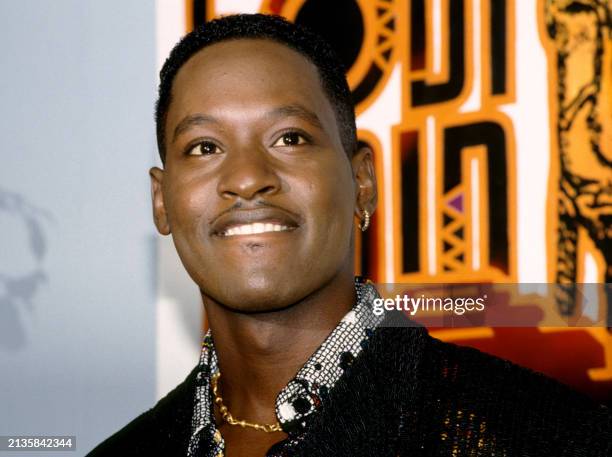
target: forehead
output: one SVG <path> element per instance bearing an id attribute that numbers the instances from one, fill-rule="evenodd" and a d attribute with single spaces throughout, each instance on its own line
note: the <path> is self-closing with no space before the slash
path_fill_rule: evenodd
<path id="1" fill-rule="evenodd" d="M 179 119 L 196 111 L 208 110 L 221 111 L 238 108 L 245 114 L 250 111 L 269 109 L 279 105 L 292 104 L 302 105 L 315 112 L 320 116 L 322 121 L 334 121 L 333 109 L 323 90 L 317 68 L 305 56 L 283 44 L 263 39 L 238 39 L 213 44 L 197 52 L 179 70 L 173 83 L 171 103 L 169 108 L 166 129 Z"/>

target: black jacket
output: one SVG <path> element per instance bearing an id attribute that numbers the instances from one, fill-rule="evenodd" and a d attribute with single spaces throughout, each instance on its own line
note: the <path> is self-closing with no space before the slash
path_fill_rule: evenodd
<path id="1" fill-rule="evenodd" d="M 606 407 L 597 405 L 586 397 L 542 375 L 473 349 L 442 342 L 431 337 L 421 328 L 387 328 L 378 329 L 365 349 L 330 392 L 329 401 L 316 413 L 303 441 L 287 455 L 304 456 L 411 456 L 494 456 L 612 457 L 612 414 Z M 93 450 L 88 456 L 185 456 L 189 435 L 195 384 L 195 369 L 184 381 L 157 404 Z"/>

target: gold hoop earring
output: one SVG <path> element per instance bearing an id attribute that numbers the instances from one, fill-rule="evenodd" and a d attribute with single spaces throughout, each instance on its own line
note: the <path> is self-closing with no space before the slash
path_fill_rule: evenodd
<path id="1" fill-rule="evenodd" d="M 363 213 L 364 213 L 363 218 L 359 226 L 362 232 L 365 232 L 368 228 L 370 224 L 370 213 L 366 210 L 364 208 Z"/>

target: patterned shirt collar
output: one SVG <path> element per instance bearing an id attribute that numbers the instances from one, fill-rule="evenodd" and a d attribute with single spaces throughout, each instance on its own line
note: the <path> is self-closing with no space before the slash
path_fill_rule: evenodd
<path id="1" fill-rule="evenodd" d="M 355 283 L 357 299 L 355 305 L 343 318 L 314 354 L 310 357 L 296 375 L 278 394 L 275 407 L 278 421 L 283 429 L 289 436 L 288 445 L 297 443 L 299 436 L 307 430 L 309 423 L 318 409 L 325 403 L 330 391 L 366 345 L 374 330 L 385 316 L 376 316 L 372 311 L 372 301 L 379 296 L 373 285 L 364 283 L 357 277 Z M 218 370 L 218 363 L 210 330 L 204 337 L 196 381 L 195 402 L 191 425 L 191 435 L 187 455 L 213 457 L 222 456 L 224 452 L 224 442 L 215 425 L 212 390 L 210 386 L 210 379 Z"/>

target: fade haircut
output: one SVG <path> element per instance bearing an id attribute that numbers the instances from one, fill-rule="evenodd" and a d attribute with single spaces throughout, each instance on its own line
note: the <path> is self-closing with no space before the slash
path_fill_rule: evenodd
<path id="1" fill-rule="evenodd" d="M 259 14 L 239 14 L 222 17 L 206 23 L 185 36 L 177 43 L 166 60 L 160 73 L 159 91 L 155 111 L 155 116 L 158 150 L 163 164 L 166 158 L 165 135 L 165 124 L 170 103 L 173 81 L 180 68 L 196 53 L 206 47 L 219 42 L 241 39 L 266 39 L 285 45 L 301 54 L 316 67 L 322 88 L 334 111 L 343 147 L 348 157 L 352 157 L 357 148 L 357 142 L 354 106 L 342 63 L 328 43 L 316 34 L 279 16 Z"/>

